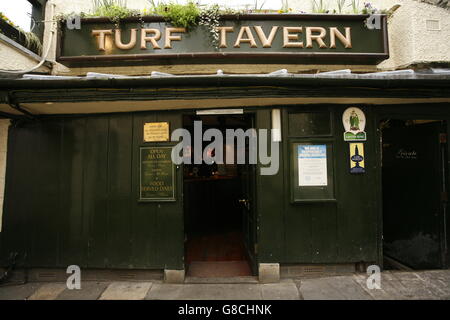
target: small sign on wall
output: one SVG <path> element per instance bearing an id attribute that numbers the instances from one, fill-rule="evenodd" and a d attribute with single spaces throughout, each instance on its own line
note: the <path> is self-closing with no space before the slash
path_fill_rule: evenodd
<path id="1" fill-rule="evenodd" d="M 167 122 L 152 122 L 148 123 L 145 123 L 143 132 L 144 142 L 165 142 L 169 141 L 169 123 Z"/>
<path id="2" fill-rule="evenodd" d="M 298 145 L 298 170 L 299 186 L 328 186 L 327 160 L 327 154 L 326 145 Z"/>
<path id="3" fill-rule="evenodd" d="M 140 147 L 140 201 L 175 201 L 175 167 L 171 159 L 171 155 L 172 147 Z"/>
<path id="4" fill-rule="evenodd" d="M 364 112 L 360 109 L 355 107 L 351 107 L 346 109 L 343 114 L 342 121 L 345 129 L 344 136 L 344 141 L 366 141 L 366 132 L 364 131 L 366 123 L 366 118 Z"/>
<path id="5" fill-rule="evenodd" d="M 349 144 L 350 150 L 350 173 L 354 174 L 358 174 L 365 173 L 364 152 L 364 144 L 362 143 L 351 143 Z"/>

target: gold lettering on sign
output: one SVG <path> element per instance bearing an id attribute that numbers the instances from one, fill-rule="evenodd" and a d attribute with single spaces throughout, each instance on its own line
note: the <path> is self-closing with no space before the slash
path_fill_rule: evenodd
<path id="1" fill-rule="evenodd" d="M 256 43 L 253 35 L 249 26 L 243 26 L 245 27 L 241 27 L 241 28 L 235 43 L 234 46 L 236 48 L 240 48 L 240 43 L 244 42 L 245 43 L 249 43 L 251 48 L 257 48 L 257 44 Z M 244 33 L 246 34 L 247 38 L 244 38 Z"/>
<path id="2" fill-rule="evenodd" d="M 232 27 L 217 27 L 216 30 L 220 32 L 220 42 L 219 47 L 222 48 L 227 48 L 226 33 L 229 32 L 234 32 L 234 28 Z"/>
<path id="3" fill-rule="evenodd" d="M 111 29 L 109 30 L 92 30 L 92 35 L 97 37 L 98 47 L 99 50 L 101 51 L 105 51 L 105 39 L 106 35 L 112 35 L 113 31 Z"/>
<path id="4" fill-rule="evenodd" d="M 336 48 L 336 37 L 339 39 L 346 49 L 348 48 L 352 48 L 351 37 L 351 28 L 349 27 L 345 27 L 345 38 L 344 35 L 335 27 L 330 27 L 330 48 Z"/>
<path id="5" fill-rule="evenodd" d="M 273 26 L 270 33 L 268 39 L 266 36 L 261 26 L 254 26 L 254 27 L 259 38 L 264 48 L 271 48 L 273 40 L 275 36 L 278 29 L 278 26 Z"/>
<path id="6" fill-rule="evenodd" d="M 295 41 L 297 42 L 291 42 L 291 40 L 298 40 L 299 38 L 298 34 L 292 34 L 293 32 L 300 33 L 302 32 L 302 27 L 283 27 L 283 47 L 286 48 L 303 48 L 303 42 Z"/>
<path id="7" fill-rule="evenodd" d="M 147 49 L 147 42 L 151 42 L 153 49 L 161 49 L 157 42 L 161 38 L 161 34 L 160 30 L 156 29 L 142 29 L 141 32 L 141 49 L 143 49 L 143 50 Z M 154 33 L 154 36 L 146 36 L 150 33 Z"/>
<path id="8" fill-rule="evenodd" d="M 337 41 L 346 49 L 352 49 L 351 27 L 307 27 L 303 26 L 289 27 L 271 26 L 269 31 L 269 27 L 257 26 L 241 26 L 236 38 L 227 34 L 235 31 L 233 26 L 223 26 L 215 28 L 219 34 L 219 48 L 228 48 L 227 39 L 232 43 L 234 42 L 234 48 L 241 48 L 243 43 L 247 44 L 251 48 L 258 48 L 259 43 L 265 48 L 272 48 L 274 41 L 278 47 L 281 36 L 283 43 L 282 48 L 289 48 L 326 48 L 337 49 Z M 163 41 L 165 49 L 172 49 L 172 41 L 183 41 L 181 33 L 187 33 L 186 28 L 167 27 L 163 29 L 153 28 L 145 28 L 139 29 L 133 28 L 126 31 L 119 29 L 92 30 L 92 36 L 96 37 L 97 46 L 99 51 L 103 51 L 107 54 L 113 54 L 114 48 L 125 50 L 133 50 L 140 47 L 141 51 L 148 49 L 148 43 L 150 43 L 153 49 L 161 49 Z M 122 32 L 130 32 L 129 40 L 127 43 L 123 43 Z M 282 35 L 277 31 L 282 28 Z M 256 32 L 257 42 L 253 32 Z M 276 51 L 280 51 L 280 48 L 275 48 Z"/>
<path id="9" fill-rule="evenodd" d="M 325 28 L 321 27 L 307 27 L 306 30 L 306 41 L 307 43 L 306 48 L 313 48 L 312 41 L 316 41 L 319 45 L 319 48 L 328 48 L 323 40 L 326 34 L 326 32 Z M 313 35 L 313 32 L 319 32 L 319 34 L 317 35 Z"/>
<path id="10" fill-rule="evenodd" d="M 128 44 L 123 44 L 121 37 L 121 30 L 119 29 L 115 29 L 115 44 L 119 49 L 126 50 L 132 49 L 136 44 L 137 34 L 137 29 L 132 29 L 130 30 L 131 34 L 130 36 L 130 40 Z"/>
<path id="11" fill-rule="evenodd" d="M 183 28 L 166 28 L 166 33 L 165 44 L 164 48 L 169 49 L 171 49 L 172 48 L 171 41 L 181 41 L 181 36 L 179 35 L 175 36 L 171 34 L 174 33 L 185 33 L 187 29 Z"/>
<path id="12" fill-rule="evenodd" d="M 153 122 L 149 123 L 145 123 L 144 126 L 144 130 L 143 134 L 145 143 L 146 142 L 154 142 L 169 141 L 169 123 L 167 122 Z"/>

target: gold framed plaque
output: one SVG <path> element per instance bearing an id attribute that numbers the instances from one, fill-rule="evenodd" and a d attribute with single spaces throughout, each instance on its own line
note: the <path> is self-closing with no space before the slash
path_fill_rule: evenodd
<path id="1" fill-rule="evenodd" d="M 144 142 L 165 142 L 169 141 L 169 123 L 167 122 L 151 122 L 149 123 L 145 123 L 144 126 L 143 132 Z"/>

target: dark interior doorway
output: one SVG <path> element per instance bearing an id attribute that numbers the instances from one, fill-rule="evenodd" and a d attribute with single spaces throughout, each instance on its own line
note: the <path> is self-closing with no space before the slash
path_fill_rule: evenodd
<path id="1" fill-rule="evenodd" d="M 200 164 L 193 164 L 194 149 L 192 147 L 191 153 L 192 164 L 184 164 L 184 210 L 185 232 L 185 260 L 188 276 L 195 277 L 228 277 L 251 276 L 252 270 L 245 241 L 248 231 L 248 216 L 244 211 L 243 205 L 248 198 L 246 186 L 252 183 L 246 171 L 249 166 L 238 164 L 208 164 L 204 162 Z M 184 128 L 190 131 L 192 139 L 194 135 L 194 121 L 202 120 L 202 128 L 203 132 L 211 128 L 218 129 L 223 133 L 224 141 L 224 158 L 228 147 L 225 144 L 225 129 L 241 129 L 246 130 L 252 127 L 253 120 L 251 115 L 210 115 L 206 116 L 188 115 L 184 116 L 183 121 Z M 211 142 L 206 140 L 202 146 L 203 151 Z M 236 155 L 236 143 L 233 150 Z M 213 155 L 216 150 L 209 150 Z"/>
<path id="2" fill-rule="evenodd" d="M 382 185 L 383 207 L 383 249 L 386 266 L 403 266 L 414 269 L 446 268 L 447 242 L 446 212 L 447 208 L 447 134 L 446 121 L 438 120 L 414 120 L 384 119 L 380 124 L 382 135 Z"/>

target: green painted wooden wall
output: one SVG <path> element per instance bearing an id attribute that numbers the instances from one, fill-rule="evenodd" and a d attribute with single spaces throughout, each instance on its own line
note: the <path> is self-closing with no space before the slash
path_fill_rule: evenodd
<path id="1" fill-rule="evenodd" d="M 368 137 L 365 147 L 366 174 L 355 175 L 349 174 L 349 143 L 343 141 L 342 113 L 349 106 L 322 105 L 324 106 L 311 106 L 284 108 L 282 113 L 283 131 L 281 169 L 276 176 L 258 176 L 258 180 L 259 256 L 259 262 L 302 263 L 334 263 L 379 262 L 380 252 L 380 232 L 379 227 L 378 186 L 379 186 L 376 124 L 371 108 L 358 106 L 366 113 L 367 121 L 366 130 Z M 291 182 L 293 175 L 290 169 L 291 163 L 290 144 L 294 142 L 323 142 L 332 143 L 333 149 L 335 202 L 292 203 L 290 193 Z M 298 137 L 289 133 L 288 126 L 289 113 L 302 113 L 319 112 L 331 114 L 331 134 L 327 135 Z M 258 127 L 270 128 L 270 110 L 258 112 L 257 121 Z"/>
<path id="2" fill-rule="evenodd" d="M 19 252 L 19 264 L 34 267 L 66 267 L 71 264 L 94 268 L 158 268 L 183 269 L 183 228 L 181 171 L 177 168 L 177 202 L 167 203 L 138 202 L 139 156 L 139 146 L 143 145 L 143 122 L 169 121 L 172 129 L 181 126 L 181 118 L 179 114 L 160 112 L 156 113 L 122 114 L 45 120 L 16 126 L 10 129 L 4 214 L 4 229 L 1 234 L 1 255 L 3 265 L 10 252 Z"/>
<path id="3" fill-rule="evenodd" d="M 65 267 L 70 264 L 96 268 L 183 268 L 184 247 L 181 168 L 177 169 L 177 203 L 138 203 L 138 154 L 142 141 L 143 123 L 154 121 L 169 121 L 171 130 L 182 126 L 182 111 L 172 111 L 56 118 L 18 125 L 10 128 L 3 230 L 0 234 L 1 260 L 4 265 L 10 252 L 20 252 L 19 263 L 32 267 Z M 362 107 L 367 117 L 366 129 L 368 140 L 365 144 L 366 174 L 353 176 L 349 172 L 349 144 L 343 141 L 342 113 L 347 106 L 322 105 L 282 108 L 283 136 L 280 169 L 276 176 L 256 176 L 257 200 L 258 262 L 303 263 L 343 263 L 380 261 L 380 252 L 379 163 L 377 124 L 372 108 Z M 314 141 L 327 141 L 333 144 L 335 203 L 291 203 L 289 187 L 291 180 L 289 148 L 291 142 L 306 139 L 289 135 L 287 121 L 289 112 L 328 112 L 331 116 L 331 135 L 314 137 Z M 255 115 L 256 127 L 269 129 L 271 124 L 271 108 L 247 109 Z"/>

